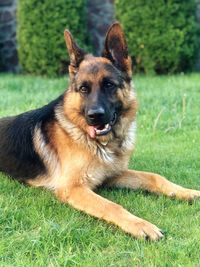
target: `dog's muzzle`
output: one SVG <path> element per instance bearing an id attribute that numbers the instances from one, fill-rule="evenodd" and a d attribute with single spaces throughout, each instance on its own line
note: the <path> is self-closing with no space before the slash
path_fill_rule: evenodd
<path id="1" fill-rule="evenodd" d="M 100 123 L 95 125 L 89 125 L 89 134 L 91 138 L 95 138 L 95 136 L 101 136 L 106 135 L 111 131 L 112 127 L 115 123 L 117 119 L 117 115 L 115 111 L 110 122 L 105 124 Z M 98 113 L 98 118 L 101 118 L 104 114 L 105 116 L 105 112 L 102 116 L 102 113 Z"/>

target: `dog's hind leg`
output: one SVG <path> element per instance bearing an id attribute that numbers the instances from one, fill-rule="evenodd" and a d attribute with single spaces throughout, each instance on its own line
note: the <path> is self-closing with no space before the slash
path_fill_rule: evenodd
<path id="1" fill-rule="evenodd" d="M 120 176 L 114 179 L 109 183 L 106 185 L 111 186 L 125 187 L 135 189 L 142 189 L 159 194 L 164 194 L 171 197 L 177 197 L 181 199 L 187 199 L 191 200 L 196 198 L 200 198 L 200 191 L 188 189 L 185 188 L 175 184 L 169 181 L 163 177 L 157 174 L 153 173 L 139 171 L 131 170 L 127 170 Z"/>
<path id="2" fill-rule="evenodd" d="M 61 188 L 57 190 L 57 194 L 60 200 L 68 203 L 77 209 L 78 209 L 98 218 L 103 219 L 108 222 L 110 222 L 118 226 L 125 231 L 131 234 L 137 238 L 145 238 L 153 240 L 157 240 L 163 237 L 162 233 L 160 229 L 154 225 L 140 218 L 133 215 L 126 210 L 121 206 L 106 199 L 98 195 L 88 188 L 84 186 L 80 185 L 81 186 L 75 186 L 67 189 Z"/>

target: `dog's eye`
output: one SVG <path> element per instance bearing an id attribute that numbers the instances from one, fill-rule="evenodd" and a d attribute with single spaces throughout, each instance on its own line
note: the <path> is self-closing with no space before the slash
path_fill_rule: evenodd
<path id="1" fill-rule="evenodd" d="M 88 93 L 88 88 L 85 86 L 81 86 L 79 90 L 80 92 L 86 94 L 84 93 Z"/>
<path id="2" fill-rule="evenodd" d="M 109 88 L 107 89 L 111 89 L 115 88 L 115 84 L 109 81 L 105 81 L 104 83 L 104 87 Z"/>

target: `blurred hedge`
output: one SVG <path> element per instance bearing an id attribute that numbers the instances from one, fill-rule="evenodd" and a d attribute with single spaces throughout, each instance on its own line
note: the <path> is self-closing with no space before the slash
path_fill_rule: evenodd
<path id="1" fill-rule="evenodd" d="M 0 53 L 0 72 L 4 71 L 3 70 L 3 65 L 2 61 L 1 50 Z"/>
<path id="2" fill-rule="evenodd" d="M 195 16 L 197 5 L 195 0 L 139 0 L 116 0 L 115 3 L 116 17 L 121 23 L 127 39 L 129 50 L 133 60 L 133 65 L 134 71 L 138 72 L 143 71 L 147 73 L 170 73 L 191 70 L 195 65 L 199 46 L 198 43 L 198 36 L 199 30 Z"/>
<path id="3" fill-rule="evenodd" d="M 90 49 L 89 42 L 89 38 L 86 29 L 87 22 L 86 17 L 86 0 L 58 0 L 54 1 L 50 0 L 18 0 L 18 14 L 17 12 L 18 24 L 17 36 L 18 42 L 18 50 L 20 65 L 22 72 L 40 75 L 56 76 L 67 72 L 67 65 L 69 60 L 64 38 L 64 29 L 68 28 L 73 35 L 74 35 L 75 39 L 80 46 Z"/>
<path id="4" fill-rule="evenodd" d="M 3 62 L 2 56 L 2 52 L 0 50 L 0 72 L 4 72 L 5 70 L 5 66 Z"/>

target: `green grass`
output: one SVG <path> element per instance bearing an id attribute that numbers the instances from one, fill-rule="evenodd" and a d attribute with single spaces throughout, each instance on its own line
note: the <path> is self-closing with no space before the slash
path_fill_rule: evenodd
<path id="1" fill-rule="evenodd" d="M 0 266 L 118 266 L 200 266 L 200 201 L 195 201 L 192 206 L 186 201 L 175 200 L 140 191 L 133 191 L 125 189 L 100 189 L 98 193 L 107 198 L 122 205 L 131 212 L 138 216 L 150 221 L 165 231 L 165 238 L 158 242 L 148 242 L 141 240 L 136 240 L 116 227 L 82 213 L 65 204 L 59 202 L 53 194 L 43 189 L 26 187 L 12 180 L 6 179 L 5 175 L 0 174 Z M 135 76 L 135 82 L 140 108 L 138 116 L 138 124 L 136 148 L 130 162 L 130 168 L 155 172 L 163 175 L 172 181 L 191 188 L 200 189 L 200 154 L 199 150 L 200 146 L 200 74 L 195 74 L 181 76 L 163 76 L 157 77 Z M 44 105 L 57 96 L 68 86 L 68 78 L 60 79 L 51 79 L 35 78 L 26 76 L 0 75 L 0 117 L 16 114 Z"/>

